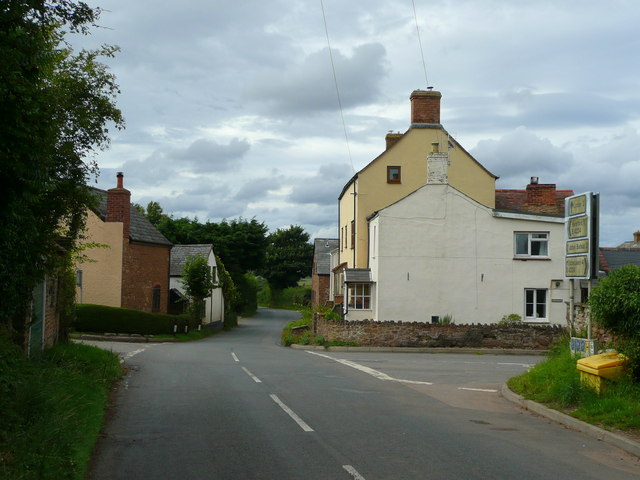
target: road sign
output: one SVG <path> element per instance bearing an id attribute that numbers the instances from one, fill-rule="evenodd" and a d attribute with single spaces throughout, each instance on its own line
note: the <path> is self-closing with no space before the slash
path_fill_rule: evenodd
<path id="1" fill-rule="evenodd" d="M 598 193 L 588 192 L 572 196 L 565 199 L 565 277 L 572 279 L 588 279 L 597 278 L 599 264 L 598 257 L 599 197 Z"/>

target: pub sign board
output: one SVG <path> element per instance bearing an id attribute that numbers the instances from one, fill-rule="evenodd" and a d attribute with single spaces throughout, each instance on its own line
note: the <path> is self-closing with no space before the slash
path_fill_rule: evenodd
<path id="1" fill-rule="evenodd" d="M 597 278 L 599 264 L 598 259 L 599 197 L 598 193 L 588 192 L 572 196 L 565 199 L 565 277 L 572 279 L 588 279 Z"/>

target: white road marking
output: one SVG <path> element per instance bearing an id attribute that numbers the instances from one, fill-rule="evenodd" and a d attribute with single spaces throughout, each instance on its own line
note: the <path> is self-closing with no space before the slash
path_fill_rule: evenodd
<path id="1" fill-rule="evenodd" d="M 346 470 L 355 480 L 365 480 L 365 478 L 358 473 L 357 470 L 350 465 L 343 465 L 342 468 Z"/>
<path id="2" fill-rule="evenodd" d="M 313 432 L 314 430 L 306 423 L 294 412 L 278 398 L 278 396 L 274 394 L 270 394 L 270 396 L 274 401 L 277 404 L 301 427 L 303 431 L 308 432 Z"/>
<path id="3" fill-rule="evenodd" d="M 233 359 L 234 359 L 235 362 L 239 362 L 239 360 L 235 353 L 233 351 L 231 354 Z"/>
<path id="4" fill-rule="evenodd" d="M 380 380 L 411 384 L 429 385 L 433 385 L 433 383 L 429 382 L 410 380 L 394 378 L 384 373 L 368 367 L 343 359 L 336 358 L 323 354 L 311 351 L 305 351 L 308 353 L 332 360 L 350 367 L 354 368 L 370 375 Z"/>
<path id="5" fill-rule="evenodd" d="M 497 365 L 512 365 L 519 366 L 527 368 L 529 368 L 533 367 L 533 364 L 519 363 L 507 362 L 503 362 L 505 363 L 497 363 Z"/>
<path id="6" fill-rule="evenodd" d="M 462 390 L 471 391 L 480 392 L 497 393 L 497 390 L 493 389 L 486 389 L 474 388 L 462 387 L 458 387 L 458 390 Z"/>
<path id="7" fill-rule="evenodd" d="M 245 372 L 246 373 L 257 383 L 261 383 L 261 380 L 251 373 L 247 368 L 243 367 L 241 367 Z"/>

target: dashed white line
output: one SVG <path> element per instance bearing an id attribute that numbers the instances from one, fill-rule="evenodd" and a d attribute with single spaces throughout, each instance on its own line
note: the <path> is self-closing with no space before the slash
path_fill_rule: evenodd
<path id="1" fill-rule="evenodd" d="M 278 398 L 278 396 L 274 394 L 270 394 L 270 396 L 274 401 L 277 404 L 301 427 L 303 431 L 308 432 L 313 432 L 314 430 L 306 423 L 294 412 Z"/>
<path id="2" fill-rule="evenodd" d="M 478 392 L 497 393 L 497 390 L 495 389 L 486 389 L 476 388 L 462 387 L 458 387 L 458 390 L 462 390 Z"/>
<path id="3" fill-rule="evenodd" d="M 359 474 L 355 468 L 350 465 L 343 465 L 342 468 L 346 470 L 355 480 L 366 480 L 363 476 Z"/>
<path id="4" fill-rule="evenodd" d="M 235 362 L 239 362 L 239 360 L 235 353 L 233 352 L 232 351 L 231 355 Z"/>
<path id="5" fill-rule="evenodd" d="M 247 368 L 243 367 L 241 367 L 245 372 L 248 375 L 257 383 L 261 383 L 261 380 L 250 372 Z"/>
<path id="6" fill-rule="evenodd" d="M 332 360 L 350 367 L 359 370 L 383 381 L 390 381 L 409 384 L 432 385 L 434 383 L 429 382 L 410 380 L 394 378 L 384 373 L 363 365 L 343 359 L 336 358 L 323 354 L 311 351 L 305 351 L 308 353 Z"/>

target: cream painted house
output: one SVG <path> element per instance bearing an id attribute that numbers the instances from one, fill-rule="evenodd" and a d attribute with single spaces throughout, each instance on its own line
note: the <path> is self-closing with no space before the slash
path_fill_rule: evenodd
<path id="1" fill-rule="evenodd" d="M 87 261 L 80 261 L 76 266 L 77 278 L 77 302 L 110 306 L 115 307 L 121 307 L 123 251 L 123 222 L 106 222 L 90 209 L 87 219 L 84 244 L 97 244 L 98 246 L 85 249 L 82 254 L 87 257 Z"/>
<path id="2" fill-rule="evenodd" d="M 190 245 L 174 245 L 171 251 L 170 284 L 170 300 L 169 313 L 180 313 L 184 311 L 183 306 L 186 306 L 183 300 L 184 296 L 184 287 L 182 277 L 184 266 L 189 259 L 198 256 L 206 258 L 211 271 L 212 278 L 215 283 L 219 282 L 216 260 L 212 244 L 192 244 Z M 209 297 L 205 299 L 205 309 L 203 313 L 202 321 L 203 325 L 214 324 L 218 323 L 221 328 L 224 318 L 224 301 L 222 292 L 222 288 L 214 288 Z"/>
<path id="3" fill-rule="evenodd" d="M 404 134 L 391 133 L 386 136 L 386 150 L 353 176 L 344 187 L 339 197 L 339 265 L 349 268 L 366 268 L 369 256 L 367 218 L 373 213 L 401 199 L 427 182 L 428 156 L 435 143 L 448 157 L 448 183 L 481 204 L 490 207 L 494 207 L 496 177 L 471 156 L 440 124 L 440 92 L 417 90 L 411 94 L 411 125 Z"/>
<path id="4" fill-rule="evenodd" d="M 519 314 L 526 323 L 565 324 L 568 284 L 564 279 L 564 218 L 561 214 L 533 213 L 520 209 L 502 210 L 486 206 L 448 183 L 436 181 L 419 188 L 399 201 L 376 212 L 369 218 L 369 269 L 345 269 L 345 319 L 350 320 L 370 319 L 377 321 L 431 322 L 450 314 L 456 323 L 496 323 L 504 315 Z M 527 206 L 527 197 L 535 203 L 534 197 L 542 190 L 550 192 L 549 185 L 530 184 L 526 190 L 502 191 L 512 197 L 525 194 L 520 207 Z M 554 185 L 547 204 L 561 205 L 561 198 L 573 192 L 556 190 Z M 507 195 L 502 193 L 498 197 L 503 204 Z"/>

